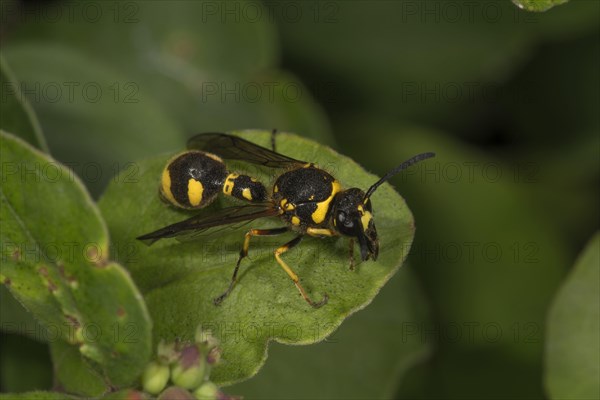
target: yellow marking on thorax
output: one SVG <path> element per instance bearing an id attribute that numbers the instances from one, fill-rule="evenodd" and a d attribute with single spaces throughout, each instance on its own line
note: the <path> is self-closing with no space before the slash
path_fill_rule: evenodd
<path id="1" fill-rule="evenodd" d="M 286 211 L 292 211 L 296 208 L 294 204 L 292 203 L 288 203 L 288 200 L 286 199 L 282 199 L 280 202 L 280 207 Z"/>
<path id="2" fill-rule="evenodd" d="M 294 225 L 299 226 L 300 224 L 300 219 L 296 216 L 292 216 L 291 223 Z"/>
<path id="3" fill-rule="evenodd" d="M 234 187 L 234 180 L 239 177 L 239 174 L 235 173 L 230 173 L 226 178 L 223 187 L 223 193 L 230 196 L 232 195 L 232 191 Z"/>
<path id="4" fill-rule="evenodd" d="M 202 201 L 203 195 L 203 191 L 204 189 L 202 183 L 192 178 L 190 178 L 188 182 L 188 199 L 191 205 L 195 207 L 199 205 Z"/>
<path id="5" fill-rule="evenodd" d="M 251 190 L 248 188 L 244 188 L 242 191 L 242 196 L 246 199 L 250 201 L 252 200 Z"/>
<path id="6" fill-rule="evenodd" d="M 325 219 L 331 202 L 336 194 L 341 191 L 341 187 L 340 183 L 336 180 L 331 183 L 332 188 L 330 196 L 326 199 L 318 203 L 316 210 L 312 213 L 311 217 L 314 223 L 318 224 L 322 223 Z"/>
<path id="7" fill-rule="evenodd" d="M 170 174 L 168 168 L 164 168 L 161 179 L 161 191 L 165 198 L 172 203 L 177 205 L 179 204 L 174 197 L 171 191 L 171 181 Z"/>

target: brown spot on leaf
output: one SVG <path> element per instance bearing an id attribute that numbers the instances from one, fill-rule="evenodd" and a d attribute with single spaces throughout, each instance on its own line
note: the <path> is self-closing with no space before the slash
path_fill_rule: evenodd
<path id="1" fill-rule="evenodd" d="M 54 283 L 50 278 L 47 278 L 47 286 L 49 291 L 52 292 L 56 291 L 57 290 L 57 286 Z"/>
<path id="2" fill-rule="evenodd" d="M 12 260 L 15 262 L 16 262 L 20 261 L 21 257 L 21 253 L 19 249 L 15 249 L 13 253 L 11 255 Z"/>
<path id="3" fill-rule="evenodd" d="M 91 244 L 86 247 L 86 259 L 91 262 L 93 266 L 97 267 L 102 268 L 106 267 L 108 265 L 108 261 L 102 253 L 101 247 L 97 244 L 91 245 Z"/>
<path id="4" fill-rule="evenodd" d="M 120 318 L 124 318 L 122 317 L 126 316 L 126 312 L 124 308 L 122 306 L 119 306 L 118 310 L 117 308 L 117 316 Z"/>
<path id="5" fill-rule="evenodd" d="M 64 263 L 63 263 L 59 261 L 57 264 L 58 269 L 59 273 L 63 279 L 64 279 L 72 286 L 74 286 L 72 285 L 78 281 L 73 277 L 73 276 L 66 273 Z"/>
<path id="6" fill-rule="evenodd" d="M 64 314 L 65 318 L 69 321 L 70 325 L 77 328 L 80 327 L 81 324 L 80 323 L 76 317 L 68 314 Z"/>
<path id="7" fill-rule="evenodd" d="M 46 266 L 43 265 L 38 268 L 38 273 L 42 276 L 46 283 L 47 287 L 50 292 L 53 292 L 57 290 L 57 286 L 56 285 L 49 276 L 48 269 Z"/>
<path id="8" fill-rule="evenodd" d="M 6 277 L 5 278 L 3 282 L 6 286 L 10 286 L 12 282 L 10 278 Z"/>

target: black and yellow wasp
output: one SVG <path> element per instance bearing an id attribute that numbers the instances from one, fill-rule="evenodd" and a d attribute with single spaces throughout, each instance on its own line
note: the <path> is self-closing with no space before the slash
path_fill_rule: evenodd
<path id="1" fill-rule="evenodd" d="M 187 143 L 188 150 L 176 156 L 168 162 L 162 174 L 160 189 L 161 196 L 176 207 L 194 209 L 207 206 L 221 193 L 252 203 L 225 208 L 208 215 L 200 214 L 136 238 L 150 244 L 160 239 L 202 232 L 207 229 L 269 217 L 279 217 L 286 226 L 270 229 L 252 229 L 248 230 L 228 288 L 223 294 L 213 300 L 216 305 L 220 304 L 233 289 L 241 262 L 247 256 L 251 237 L 256 236 L 279 235 L 291 230 L 298 234 L 295 238 L 276 249 L 274 253 L 276 260 L 292 280 L 304 299 L 313 307 L 320 307 L 329 301 L 326 293 L 320 301 L 312 301 L 299 281 L 299 277 L 281 257 L 283 253 L 298 245 L 304 236 L 326 237 L 342 235 L 350 238 L 351 255 L 355 239 L 358 243 L 362 260 L 377 259 L 379 244 L 370 197 L 380 185 L 396 174 L 417 162 L 434 156 L 433 152 L 420 154 L 402 163 L 372 185 L 366 192 L 359 188 L 345 189 L 331 174 L 312 163 L 297 160 L 260 146 L 238 137 L 222 133 L 206 133 L 193 136 Z M 284 171 L 276 177 L 271 190 L 267 190 L 264 184 L 249 176 L 228 171 L 222 159 L 243 161 L 271 168 L 279 168 Z"/>

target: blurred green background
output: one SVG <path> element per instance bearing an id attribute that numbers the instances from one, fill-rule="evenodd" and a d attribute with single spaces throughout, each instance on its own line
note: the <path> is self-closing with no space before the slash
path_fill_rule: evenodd
<path id="1" fill-rule="evenodd" d="M 251 398 L 547 398 L 544 387 L 546 320 L 550 304 L 583 247 L 599 226 L 600 2 L 580 0 L 566 3 L 543 13 L 526 12 L 509 1 L 298 1 L 268 2 L 249 1 L 47 2 L 2 2 L 1 52 L 38 117 L 52 156 L 72 167 L 97 200 L 114 174 L 144 157 L 182 149 L 187 137 L 198 132 L 253 128 L 286 130 L 316 139 L 355 159 L 368 170 L 381 174 L 416 152 L 436 151 L 437 157 L 392 180 L 414 213 L 418 231 L 406 265 L 369 307 L 349 319 L 329 341 L 305 348 L 272 344 L 268 361 L 257 377 L 225 390 Z M 52 369 L 47 346 L 3 326 L 0 354 L 0 390 L 13 392 L 52 387 Z M 2 288 L 2 321 L 31 321 Z"/>

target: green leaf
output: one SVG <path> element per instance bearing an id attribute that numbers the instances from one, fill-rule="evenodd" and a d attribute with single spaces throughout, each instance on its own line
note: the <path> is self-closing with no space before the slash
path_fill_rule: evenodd
<path id="1" fill-rule="evenodd" d="M 430 397 L 479 398 L 494 395 L 505 397 L 523 396 L 534 397 L 543 395 L 541 387 L 544 325 L 548 306 L 565 273 L 568 264 L 567 244 L 559 228 L 532 194 L 536 187 L 547 180 L 551 184 L 556 178 L 537 168 L 540 160 L 532 158 L 521 164 L 499 159 L 453 138 L 447 133 L 414 126 L 400 125 L 381 116 L 377 118 L 366 115 L 347 115 L 337 129 L 345 134 L 348 152 L 380 173 L 388 169 L 390 164 L 422 151 L 436 151 L 436 158 L 417 166 L 392 180 L 392 184 L 401 189 L 417 218 L 417 234 L 408 261 L 423 283 L 436 311 L 436 324 L 431 337 L 439 347 L 430 378 L 420 390 L 430 392 Z M 366 129 L 379 133 L 371 138 L 369 146 L 360 145 Z M 522 385 L 505 385 L 497 376 L 503 376 Z M 459 336 L 456 340 L 443 337 L 455 333 Z"/>
<path id="2" fill-rule="evenodd" d="M 47 390 L 52 388 L 52 365 L 47 345 L 33 340 L 27 337 L 19 335 L 2 333 L 0 336 L 0 387 L 3 392 L 23 392 L 37 390 Z"/>
<path id="3" fill-rule="evenodd" d="M 220 307 L 213 306 L 212 300 L 228 286 L 243 239 L 243 235 L 250 227 L 259 228 L 282 226 L 281 222 L 275 219 L 260 220 L 236 229 L 227 229 L 195 242 L 180 243 L 174 240 L 164 240 L 149 248 L 136 241 L 135 237 L 190 216 L 190 213 L 175 210 L 163 204 L 156 195 L 160 174 L 172 153 L 139 163 L 140 179 L 138 184 L 112 183 L 100 201 L 100 207 L 110 228 L 112 238 L 119 248 L 134 249 L 130 254 L 119 254 L 118 259 L 128 268 L 144 295 L 154 323 L 154 340 L 191 340 L 198 325 L 208 328 L 221 340 L 224 362 L 216 367 L 210 379 L 219 384 L 228 384 L 253 376 L 264 362 L 268 340 L 292 344 L 307 344 L 320 341 L 333 332 L 347 316 L 366 306 L 400 266 L 412 241 L 414 230 L 412 215 L 401 197 L 388 185 L 383 185 L 373 197 L 374 208 L 381 245 L 378 261 L 361 263 L 355 271 L 349 271 L 348 240 L 340 238 L 317 239 L 309 238 L 284 257 L 299 275 L 305 287 L 314 298 L 319 298 L 325 292 L 329 294 L 329 304 L 319 309 L 311 309 L 299 296 L 291 281 L 273 258 L 274 248 L 294 238 L 291 233 L 279 237 L 253 240 L 248 259 L 244 260 L 237 286 Z M 347 158 L 315 142 L 282 132 L 277 138 L 278 152 L 313 162 L 331 171 L 346 187 L 356 186 L 365 189 L 378 179 Z M 246 165 L 247 172 L 268 184 L 276 171 Z M 236 132 L 260 144 L 268 146 L 271 133 L 263 131 Z M 205 213 L 233 202 L 222 198 Z"/>
<path id="4" fill-rule="evenodd" d="M 48 391 L 33 391 L 35 392 L 17 393 L 0 393 L 0 400 L 67 400 L 72 399 L 74 400 L 82 398 L 65 394 L 65 393 L 54 392 Z"/>
<path id="5" fill-rule="evenodd" d="M 503 94 L 502 85 L 534 55 L 545 39 L 560 42 L 586 33 L 597 39 L 599 1 L 576 1 L 545 14 L 535 14 L 519 9 L 508 1 L 474 2 L 380 1 L 375 3 L 356 1 L 314 3 L 304 0 L 293 4 L 299 15 L 291 20 L 285 13 L 286 7 L 274 2 L 266 2 L 279 26 L 285 63 L 297 71 L 318 100 L 328 108 L 334 121 L 344 121 L 340 112 L 354 113 L 367 111 L 429 126 L 438 126 L 464 136 L 477 131 L 472 125 L 488 114 L 497 100 L 496 94 Z M 510 99 L 527 111 L 529 105 L 523 106 L 523 90 Z M 353 51 L 344 51 L 348 43 L 352 43 Z M 469 38 L 469 46 L 464 46 L 465 38 Z"/>
<path id="6" fill-rule="evenodd" d="M 23 16 L 23 23 L 12 34 L 3 51 L 9 60 L 20 72 L 19 77 L 30 92 L 56 158 L 66 163 L 74 163 L 76 172 L 83 178 L 95 197 L 104 189 L 113 173 L 128 162 L 175 148 L 182 140 L 180 132 L 219 131 L 249 127 L 298 131 L 328 144 L 334 143 L 326 119 L 307 89 L 296 76 L 276 70 L 278 52 L 275 26 L 268 21 L 268 11 L 258 2 L 242 1 L 228 7 L 246 12 L 258 12 L 262 17 L 256 20 L 239 18 L 232 24 L 222 23 L 221 18 L 238 18 L 232 14 L 222 15 L 224 4 L 209 2 L 178 2 L 175 8 L 166 3 L 141 1 L 115 5 L 91 2 L 73 7 L 76 16 L 50 21 Z M 102 17 L 92 21 L 77 11 L 100 8 Z M 103 95 L 96 103 L 84 93 L 86 84 L 94 96 L 94 88 L 99 87 Z M 95 176 L 99 164 L 102 176 Z M 40 4 L 39 9 L 43 14 L 47 8 Z M 62 10 L 71 10 L 68 3 Z"/>
<path id="7" fill-rule="evenodd" d="M 431 347 L 420 330 L 428 321 L 427 303 L 417 281 L 409 269 L 402 269 L 387 284 L 369 307 L 353 315 L 327 340 L 312 346 L 287 346 L 276 344 L 269 349 L 269 359 L 265 366 L 254 378 L 227 389 L 228 394 L 241 394 L 247 399 L 275 399 L 358 398 L 362 399 L 393 398 L 397 387 L 407 370 L 430 353 Z"/>
<path id="8" fill-rule="evenodd" d="M 180 101 L 176 115 L 190 132 L 198 132 L 198 126 L 202 126 L 202 131 L 219 131 L 249 127 L 276 128 L 281 131 L 294 132 L 302 132 L 302 136 L 330 145 L 334 142 L 328 121 L 323 111 L 314 99 L 309 90 L 298 77 L 290 73 L 276 70 L 270 70 L 247 77 L 207 78 L 202 84 L 202 90 L 196 85 L 188 85 L 174 97 Z M 203 105 L 197 109 L 190 106 L 200 101 Z M 173 101 L 164 107 L 175 108 Z"/>
<path id="9" fill-rule="evenodd" d="M 0 329 L 4 332 L 8 332 L 26 336 L 37 341 L 44 341 L 47 336 L 47 332 L 43 326 L 39 324 L 32 314 L 25 309 L 10 293 L 3 284 L 0 288 Z"/>
<path id="10" fill-rule="evenodd" d="M 146 393 L 140 391 L 129 389 L 125 389 L 120 391 L 119 391 L 108 394 L 102 397 L 103 400 L 142 400 L 151 399 L 151 397 Z M 180 399 L 174 397 L 171 399 Z"/>
<path id="11" fill-rule="evenodd" d="M 527 11 L 540 12 L 546 11 L 558 5 L 564 4 L 570 0 L 511 0 L 518 7 Z"/>
<path id="12" fill-rule="evenodd" d="M 532 37 L 522 34 L 524 25 L 516 15 L 519 11 L 507 2 L 496 2 L 484 5 L 465 2 L 453 3 L 447 7 L 442 3 L 388 1 L 375 3 L 350 1 L 315 4 L 308 2 L 298 2 L 299 17 L 291 23 L 278 3 L 268 3 L 280 29 L 285 56 L 290 65 L 294 65 L 312 80 L 314 89 L 321 99 L 335 109 L 383 111 L 400 118 L 429 122 L 441 120 L 456 124 L 457 118 L 472 119 L 479 107 L 460 107 L 468 93 L 481 93 L 482 85 L 491 80 L 501 81 L 518 64 L 529 49 Z M 358 51 L 343 51 L 348 42 Z M 461 45 L 469 37 L 469 46 Z"/>
<path id="13" fill-rule="evenodd" d="M 145 305 L 128 275 L 119 265 L 110 261 L 107 231 L 96 207 L 78 179 L 65 167 L 8 133 L 0 132 L 1 156 L 3 163 L 0 191 L 1 206 L 0 210 L 2 253 L 1 280 L 15 297 L 43 324 L 51 335 L 49 341 L 61 339 L 79 347 L 79 351 L 103 374 L 110 384 L 117 386 L 128 384 L 140 374 L 150 354 L 150 322 Z"/>
<path id="14" fill-rule="evenodd" d="M 546 346 L 546 363 L 545 385 L 551 399 L 600 399 L 600 341 L 600 304 L 597 299 L 600 292 L 600 233 L 596 233 L 582 252 L 568 278 L 558 293 L 550 310 L 547 323 L 548 335 Z"/>
<path id="15" fill-rule="evenodd" d="M 2 54 L 0 56 L 0 94 L 1 98 L 0 105 L 0 129 L 14 133 L 32 145 L 45 152 L 48 152 L 48 148 L 37 118 L 24 94 L 22 92 L 18 81 L 14 76 Z"/>
<path id="16" fill-rule="evenodd" d="M 102 376 L 96 372 L 90 364 L 82 355 L 77 346 L 69 344 L 61 340 L 57 340 L 50 343 L 50 347 L 56 382 L 60 384 L 60 388 L 67 393 L 78 393 L 76 394 L 92 397 L 97 397 L 103 394 L 109 390 Z"/>
<path id="17" fill-rule="evenodd" d="M 83 51 L 87 57 L 95 57 L 99 55 L 111 65 L 121 65 L 130 71 L 141 70 L 164 76 L 187 84 L 197 82 L 195 77 L 217 74 L 236 76 L 246 76 L 266 69 L 277 61 L 278 55 L 275 26 L 269 22 L 266 11 L 261 3 L 245 0 L 229 6 L 208 1 L 198 2 L 177 2 L 176 6 L 168 2 L 129 1 L 123 4 L 103 4 L 88 0 L 77 5 L 63 4 L 64 13 L 58 18 L 37 18 L 31 14 L 21 14 L 21 24 L 11 37 L 11 43 L 39 42 L 67 44 L 74 49 Z M 41 14 L 52 12 L 53 7 L 46 8 L 42 3 L 37 9 Z M 262 18 L 250 18 L 254 12 Z M 92 10 L 98 11 L 98 15 L 92 15 Z"/>
<path id="18" fill-rule="evenodd" d="M 19 68 L 24 87 L 31 93 L 31 99 L 45 128 L 55 157 L 72 168 L 84 181 L 94 196 L 99 195 L 114 175 L 135 160 L 177 147 L 183 140 L 183 132 L 221 130 L 225 127 L 235 128 L 258 126 L 283 130 L 296 129 L 328 143 L 333 142 L 325 116 L 304 85 L 294 75 L 278 72 L 263 72 L 248 77 L 232 76 L 200 76 L 197 82 L 181 82 L 147 74 L 145 70 L 122 73 L 118 67 L 107 65 L 105 61 L 86 57 L 84 52 L 56 44 L 43 45 L 26 43 L 9 47 L 5 52 L 12 64 Z"/>
<path id="19" fill-rule="evenodd" d="M 115 174 L 126 166 L 131 165 L 133 160 L 175 147 L 182 139 L 182 131 L 177 121 L 168 117 L 153 96 L 137 79 L 109 66 L 102 60 L 95 60 L 61 44 L 43 45 L 33 43 L 9 48 L 3 52 L 14 68 L 19 71 L 19 77 L 44 127 L 54 158 L 69 166 L 85 183 L 94 196 L 98 196 Z"/>

